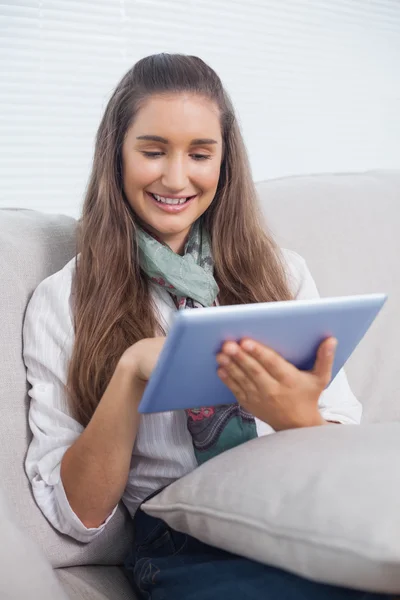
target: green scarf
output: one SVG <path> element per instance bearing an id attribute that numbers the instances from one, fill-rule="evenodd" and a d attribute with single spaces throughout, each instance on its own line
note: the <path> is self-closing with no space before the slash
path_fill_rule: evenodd
<path id="1" fill-rule="evenodd" d="M 176 299 L 179 310 L 214 306 L 219 290 L 218 286 L 213 276 L 213 260 L 209 235 L 199 219 L 192 226 L 183 256 L 176 254 L 167 246 L 150 235 L 142 229 L 138 229 L 137 234 L 139 249 L 140 266 L 154 284 L 167 290 Z M 186 410 L 187 426 L 192 438 L 196 460 L 201 464 L 224 451 L 234 447 L 257 436 L 256 424 L 253 416 L 242 408 L 238 403 L 226 405 L 208 406 Z"/>
<path id="2" fill-rule="evenodd" d="M 218 286 L 213 276 L 213 262 L 211 256 L 211 246 L 209 236 L 205 229 L 201 227 L 200 221 L 196 221 L 191 230 L 188 241 L 186 244 L 184 256 L 175 253 L 168 246 L 161 243 L 142 229 L 138 229 L 137 233 L 140 256 L 140 264 L 143 270 L 156 285 L 165 288 L 180 301 L 189 298 L 205 307 L 212 306 L 216 299 L 219 291 Z"/>

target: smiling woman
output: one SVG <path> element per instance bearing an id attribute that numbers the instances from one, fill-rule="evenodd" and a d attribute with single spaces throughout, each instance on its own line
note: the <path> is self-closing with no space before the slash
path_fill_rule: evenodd
<path id="1" fill-rule="evenodd" d="M 79 226 L 77 258 L 38 287 L 25 314 L 24 350 L 33 401 L 29 410 L 33 436 L 25 466 L 38 504 L 56 529 L 87 543 L 106 528 L 121 498 L 132 516 L 136 532 L 131 554 L 126 559 L 126 572 L 140 598 L 191 599 L 242 598 L 352 600 L 368 597 L 362 593 L 324 586 L 210 547 L 175 531 L 140 510 L 141 502 L 213 456 L 279 428 L 321 426 L 330 421 L 356 424 L 360 419 L 360 406 L 349 387 L 344 372 L 336 377 L 334 388 L 323 389 L 330 376 L 334 352 L 331 339 L 322 343 L 313 370 L 302 373 L 275 353 L 251 340 L 223 345 L 214 365 L 221 379 L 239 402 L 221 406 L 218 397 L 204 398 L 204 406 L 192 410 L 139 416 L 138 404 L 155 367 L 176 310 L 316 297 L 318 291 L 303 259 L 293 252 L 281 250 L 264 228 L 243 141 L 231 102 L 217 74 L 198 57 L 162 54 L 143 58 L 119 82 L 108 104 L 98 130 L 92 171 Z"/>

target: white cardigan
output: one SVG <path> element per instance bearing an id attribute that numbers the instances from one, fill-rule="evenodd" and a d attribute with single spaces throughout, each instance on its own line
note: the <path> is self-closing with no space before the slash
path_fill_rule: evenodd
<path id="1" fill-rule="evenodd" d="M 27 308 L 23 332 L 24 354 L 28 380 L 32 387 L 29 392 L 31 399 L 29 414 L 29 422 L 33 437 L 26 458 L 26 471 L 32 486 L 35 499 L 44 514 L 54 527 L 80 541 L 89 542 L 102 531 L 114 514 L 116 509 L 99 528 L 86 528 L 72 510 L 67 499 L 60 476 L 60 467 L 63 455 L 83 431 L 83 427 L 70 415 L 67 404 L 65 389 L 68 362 L 72 352 L 74 337 L 70 302 L 71 284 L 75 268 L 75 258 L 60 271 L 43 281 L 35 291 Z M 128 482 L 122 499 L 132 516 L 140 503 L 152 492 L 174 481 L 194 469 L 197 465 L 184 411 L 142 415 L 132 457 Z M 347 423 L 359 423 L 361 418 L 361 406 L 350 389 L 345 374 L 342 370 L 321 396 L 319 404 L 321 414 L 325 419 Z M 293 291 L 297 300 L 318 297 L 318 290 L 303 258 L 293 251 L 283 250 Z M 170 326 L 175 306 L 168 293 L 154 286 L 152 290 L 165 330 Z M 271 434 L 272 427 L 256 419 L 258 435 Z"/>

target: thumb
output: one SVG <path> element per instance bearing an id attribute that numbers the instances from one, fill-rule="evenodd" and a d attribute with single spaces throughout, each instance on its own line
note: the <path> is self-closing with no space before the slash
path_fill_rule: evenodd
<path id="1" fill-rule="evenodd" d="M 329 383 L 331 379 L 333 365 L 335 356 L 335 352 L 337 345 L 337 341 L 333 336 L 322 342 L 319 347 L 317 353 L 317 357 L 313 368 L 312 373 L 319 378 L 321 385 L 325 388 Z"/>

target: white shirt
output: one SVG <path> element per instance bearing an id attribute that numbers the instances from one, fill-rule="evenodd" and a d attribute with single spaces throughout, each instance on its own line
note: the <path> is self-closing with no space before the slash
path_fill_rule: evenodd
<path id="1" fill-rule="evenodd" d="M 87 528 L 73 512 L 66 496 L 60 476 L 60 468 L 63 455 L 83 431 L 83 427 L 70 415 L 65 388 L 68 365 L 73 347 L 74 335 L 70 300 L 72 279 L 75 271 L 75 258 L 61 270 L 40 283 L 33 295 L 27 308 L 23 331 L 24 353 L 28 381 L 31 385 L 30 396 L 29 423 L 33 436 L 26 458 L 26 471 L 32 486 L 34 496 L 43 513 L 56 529 L 82 542 L 88 542 L 101 532 L 115 513 L 116 507 L 106 521 L 98 528 Z M 186 416 L 184 411 L 142 415 L 132 455 L 128 482 L 122 498 L 132 517 L 140 503 L 152 492 L 187 474 L 197 466 L 191 437 L 186 424 Z M 325 419 L 345 423 L 359 423 L 361 418 L 361 406 L 351 391 L 345 374 L 342 370 L 320 397 L 319 405 L 321 414 Z M 288 250 L 283 250 L 294 295 L 298 299 L 318 298 L 318 290 L 303 258 L 296 253 Z M 154 285 L 151 292 L 158 307 L 164 328 L 167 332 L 176 308 L 169 294 Z M 274 432 L 270 426 L 256 419 L 257 431 L 259 436 Z"/>

